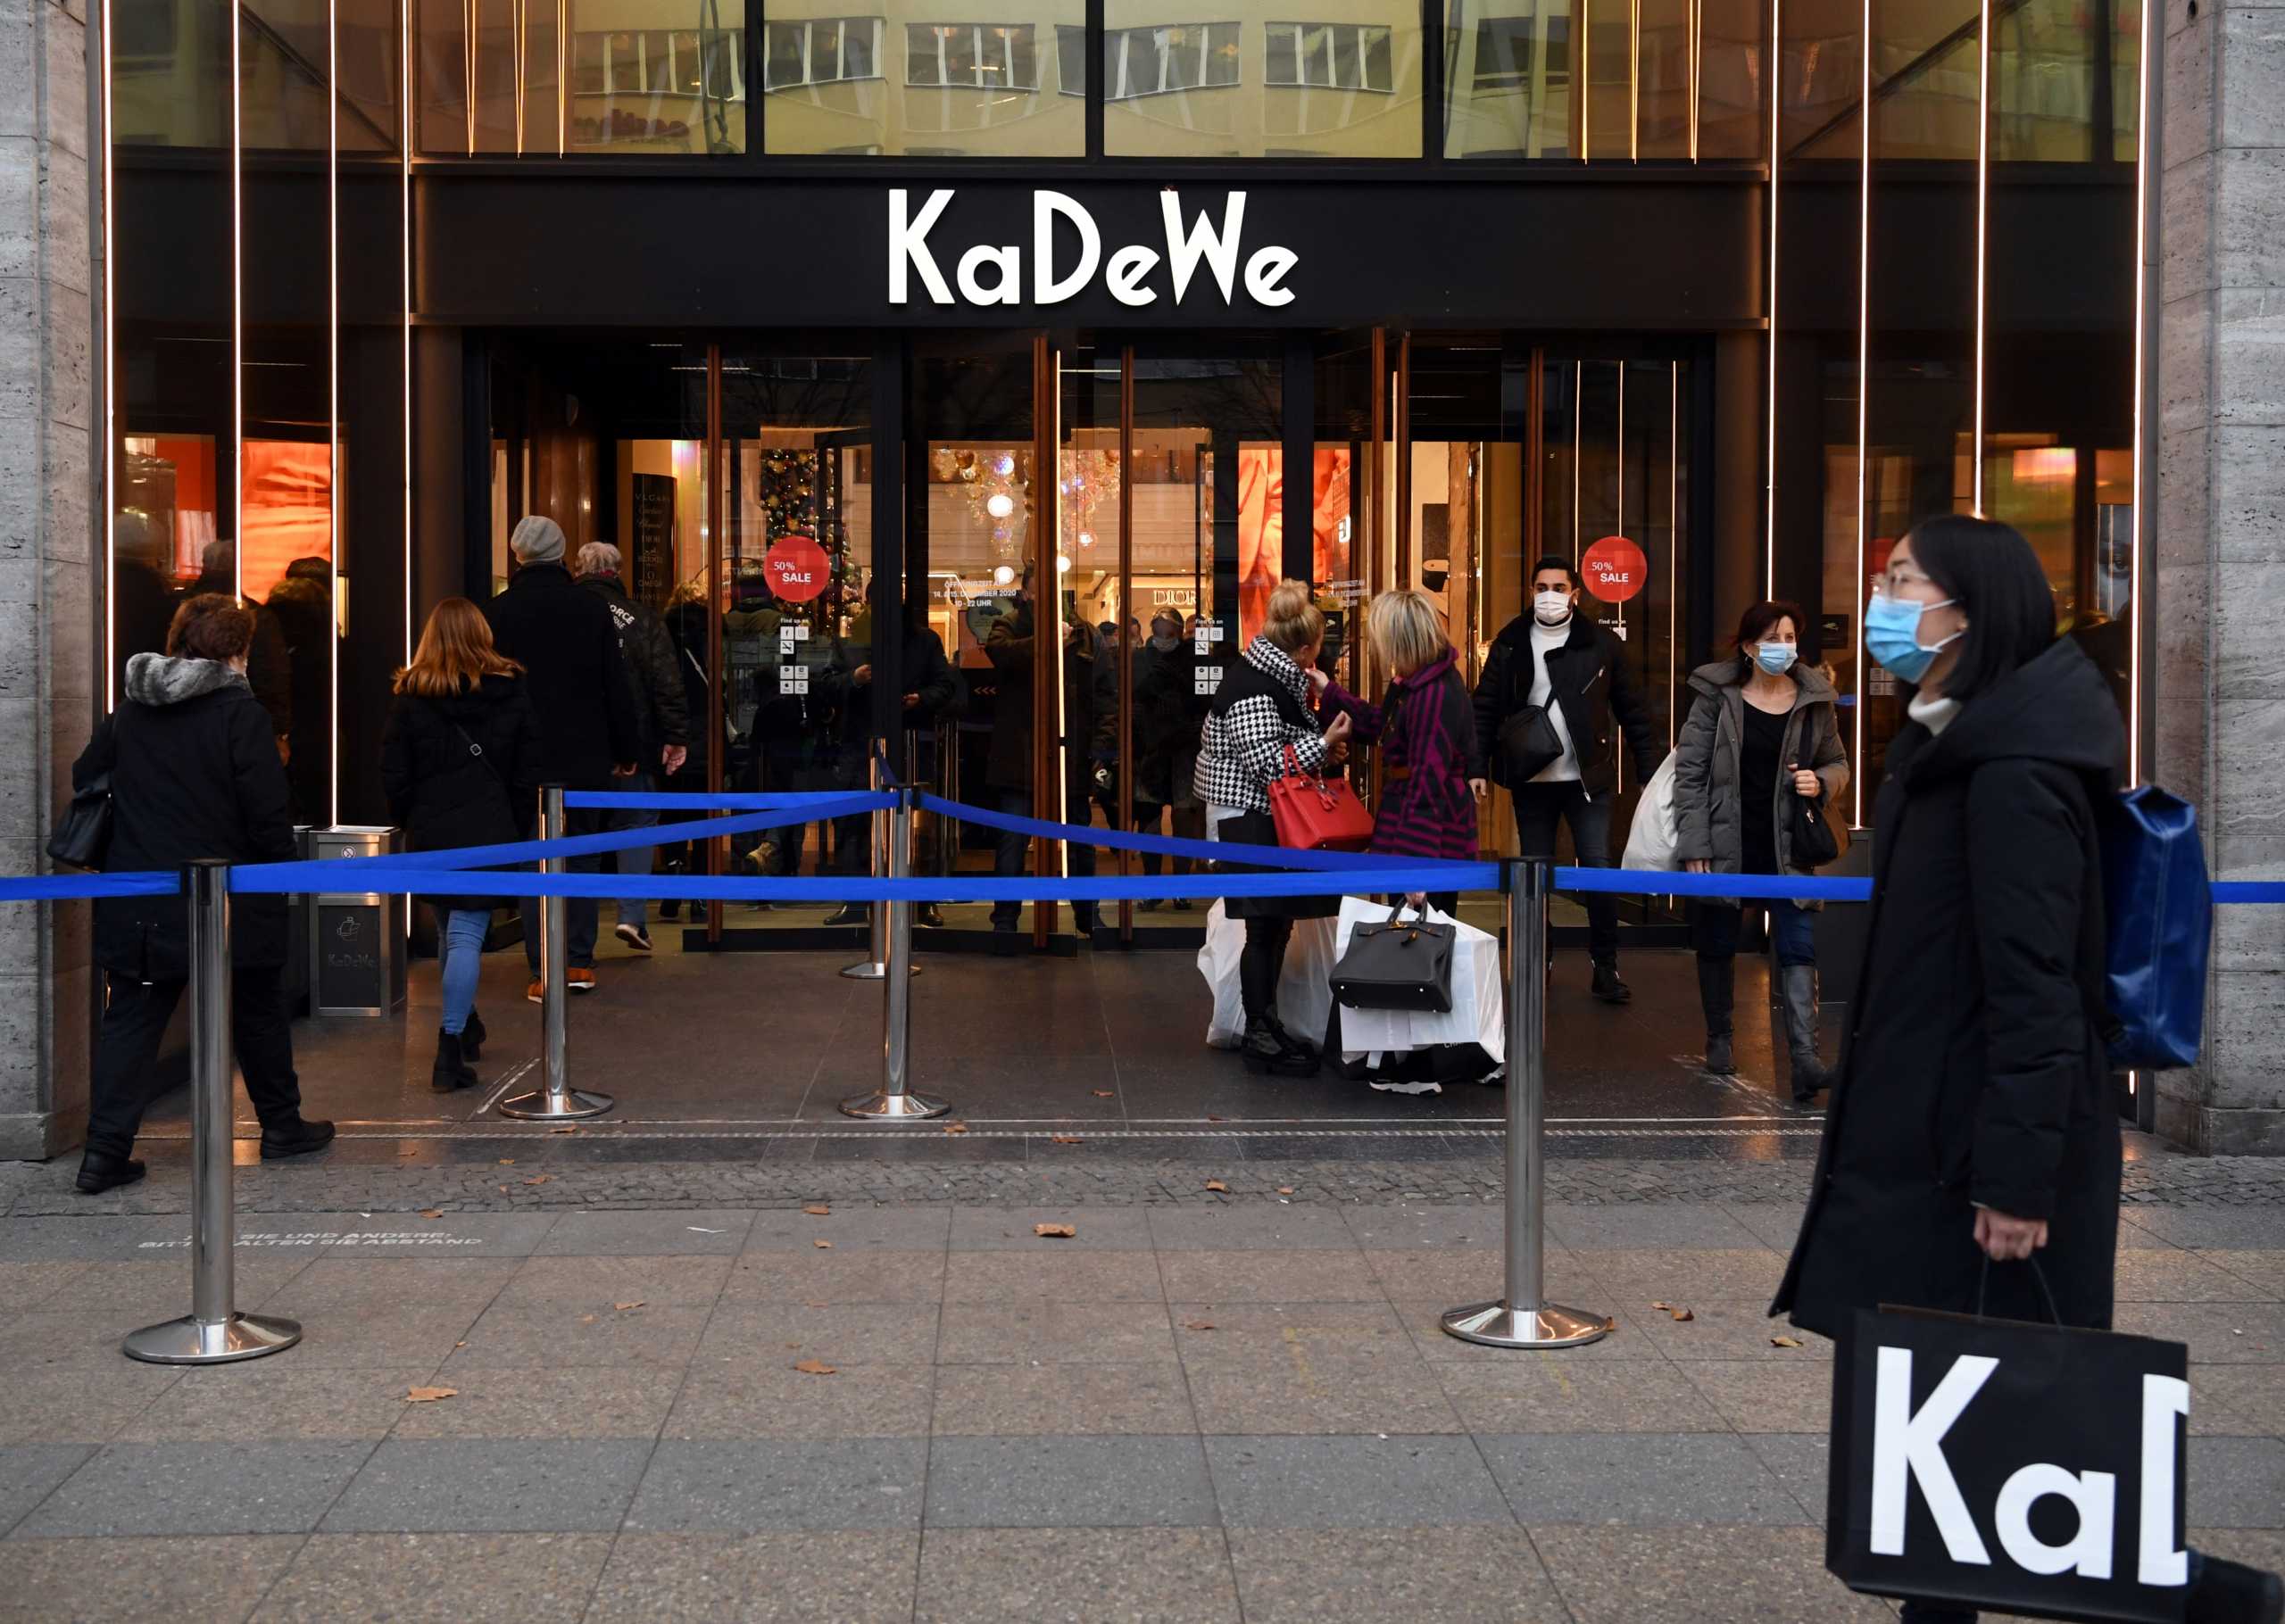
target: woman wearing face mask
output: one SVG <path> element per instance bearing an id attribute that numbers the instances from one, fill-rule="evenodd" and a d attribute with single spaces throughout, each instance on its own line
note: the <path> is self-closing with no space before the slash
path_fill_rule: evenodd
<path id="1" fill-rule="evenodd" d="M 1678 856 L 1691 873 L 1761 874 L 1808 872 L 1795 862 L 1791 838 L 1799 800 L 1830 807 L 1849 781 L 1836 718 L 1834 690 L 1822 674 L 1798 662 L 1802 611 L 1791 602 L 1763 601 L 1748 609 L 1739 626 L 1735 657 L 1704 666 L 1691 675 L 1689 687 L 1698 696 L 1676 746 L 1674 795 Z M 1817 986 L 1812 903 L 1777 899 L 1766 905 L 1777 956 L 1795 1100 L 1807 1104 L 1826 1082 L 1816 1052 Z M 1692 910 L 1692 934 L 1707 1034 L 1705 1070 L 1717 1075 L 1732 1075 L 1734 961 L 1744 911 L 1739 902 L 1708 899 Z"/>
<path id="2" fill-rule="evenodd" d="M 2122 1139 L 2103 1045 L 2090 1012 L 2104 986 L 2104 926 L 2096 811 L 2121 780 L 2125 757 L 2122 722 L 2101 674 L 2069 639 L 2057 639 L 2053 599 L 2038 556 L 2011 526 L 1949 514 L 1920 523 L 1897 545 L 1865 617 L 1865 651 L 1907 686 L 1909 722 L 1890 744 L 1877 810 L 1876 869 L 1859 990 L 1801 1230 L 1771 1312 L 1828 1338 L 1839 1335 L 1858 1308 L 1890 1304 L 2098 1329 L 2111 1322 Z M 2192 1554 L 2188 1624 L 2279 1620 L 2281 1597 L 2276 1576 Z M 1959 1611 L 1907 1602 L 1902 1616 L 1919 1624 L 1973 1618 Z"/>

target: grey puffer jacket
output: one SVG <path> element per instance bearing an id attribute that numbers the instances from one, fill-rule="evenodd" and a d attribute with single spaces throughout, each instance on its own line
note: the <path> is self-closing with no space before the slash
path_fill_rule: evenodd
<path id="1" fill-rule="evenodd" d="M 1704 665 L 1690 676 L 1688 686 L 1697 697 L 1681 732 L 1674 756 L 1674 804 L 1677 833 L 1675 857 L 1678 863 L 1704 859 L 1715 873 L 1735 874 L 1744 870 L 1741 795 L 1744 688 L 1749 669 L 1741 657 Z M 1828 815 L 1849 781 L 1849 768 L 1838 728 L 1834 688 L 1819 671 L 1797 665 L 1793 669 L 1794 698 L 1783 737 L 1781 763 L 1801 763 L 1816 773 L 1824 785 L 1823 806 Z M 1781 769 L 1774 791 L 1777 869 L 1805 872 L 1791 861 L 1791 804 L 1797 799 L 1788 774 Z M 1807 900 L 1799 906 L 1814 909 L 1822 905 Z"/>

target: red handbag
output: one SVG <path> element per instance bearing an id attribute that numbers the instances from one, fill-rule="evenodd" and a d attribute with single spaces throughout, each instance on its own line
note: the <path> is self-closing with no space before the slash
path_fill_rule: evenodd
<path id="1" fill-rule="evenodd" d="M 1363 850 L 1369 843 L 1375 824 L 1372 815 L 1359 801 L 1345 779 L 1307 774 L 1300 768 L 1294 746 L 1285 746 L 1288 774 L 1270 783 L 1267 792 L 1279 846 L 1297 849 Z"/>

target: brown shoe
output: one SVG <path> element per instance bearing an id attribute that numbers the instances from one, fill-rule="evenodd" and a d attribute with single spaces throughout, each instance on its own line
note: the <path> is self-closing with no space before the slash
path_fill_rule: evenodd
<path id="1" fill-rule="evenodd" d="M 528 1001 L 536 1004 L 544 1002 L 544 984 L 543 980 L 535 977 L 528 985 L 527 993 Z"/>
<path id="2" fill-rule="evenodd" d="M 571 968 L 567 971 L 567 987 L 569 991 L 575 994 L 594 992 L 597 985 L 595 971 L 591 968 Z"/>

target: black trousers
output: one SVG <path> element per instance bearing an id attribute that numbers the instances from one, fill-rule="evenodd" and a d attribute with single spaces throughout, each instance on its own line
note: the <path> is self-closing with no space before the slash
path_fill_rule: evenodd
<path id="1" fill-rule="evenodd" d="M 1569 827 L 1579 867 L 1610 867 L 1608 843 L 1612 808 L 1609 798 L 1591 799 L 1577 781 L 1526 783 L 1512 792 L 1522 857 L 1555 857 L 1558 821 Z M 1599 965 L 1614 965 L 1617 957 L 1617 901 L 1611 893 L 1593 892 L 1583 899 L 1588 916 L 1591 959 Z"/>
<path id="2" fill-rule="evenodd" d="M 145 1110 L 163 1084 L 154 1065 L 162 1036 L 188 983 L 184 979 L 143 982 L 113 974 L 108 977 L 108 998 L 94 1057 L 87 1149 L 119 1157 L 129 1154 Z M 236 966 L 232 977 L 232 1023 L 235 1056 L 258 1117 L 264 1130 L 287 1127 L 298 1119 L 300 1102 L 280 967 Z"/>
<path id="3" fill-rule="evenodd" d="M 1286 917 L 1254 917 L 1244 920 L 1245 940 L 1240 960 L 1240 983 L 1242 1007 L 1250 1027 L 1257 1020 L 1275 1018 L 1276 991 L 1292 928 L 1292 919 Z"/>

